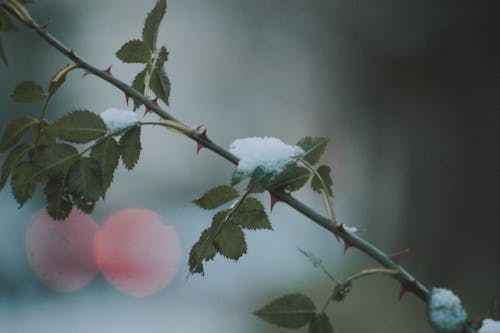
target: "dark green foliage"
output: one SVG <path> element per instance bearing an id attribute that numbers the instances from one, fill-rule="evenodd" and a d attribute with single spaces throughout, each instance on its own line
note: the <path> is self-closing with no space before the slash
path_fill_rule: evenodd
<path id="1" fill-rule="evenodd" d="M 5 48 L 4 50 L 1 34 L 0 32 L 0 57 L 6 66 L 8 65 L 8 59 L 5 53 Z"/>
<path id="2" fill-rule="evenodd" d="M 116 52 L 116 56 L 121 60 L 126 63 L 147 63 L 151 60 L 152 52 L 149 48 L 143 41 L 135 39 L 130 41 L 126 43 Z"/>
<path id="3" fill-rule="evenodd" d="M 133 169 L 137 163 L 139 159 L 141 150 L 142 149 L 140 140 L 141 126 L 133 126 L 122 136 L 119 142 L 119 148 L 121 157 L 125 167 L 129 170 Z"/>
<path id="4" fill-rule="evenodd" d="M 67 187 L 66 181 L 66 177 L 63 173 L 59 173 L 51 177 L 50 177 L 44 188 L 44 192 L 46 196 L 47 206 L 47 211 L 50 216 L 56 220 L 62 220 L 66 219 L 69 215 L 72 209 L 73 205 L 69 199 L 66 192 Z"/>
<path id="5" fill-rule="evenodd" d="M 24 157 L 28 153 L 32 146 L 27 144 L 20 144 L 11 150 L 7 156 L 2 166 L 1 170 L 0 187 L 0 191 L 5 186 L 6 182 L 12 171 L 16 166 Z"/>
<path id="6" fill-rule="evenodd" d="M 335 288 L 332 296 L 332 300 L 338 302 L 343 301 L 347 295 L 348 295 L 351 290 L 352 286 L 351 282 L 347 282 L 349 283 L 343 283 L 337 284 Z"/>
<path id="7" fill-rule="evenodd" d="M 166 12 L 167 5 L 166 0 L 158 0 L 155 6 L 148 14 L 143 28 L 142 35 L 143 41 L 152 52 L 156 51 L 156 46 L 159 27 L 162 19 Z"/>
<path id="8" fill-rule="evenodd" d="M 146 76 L 149 71 L 150 66 L 146 66 L 146 68 L 142 71 L 137 74 L 134 79 L 132 83 L 132 88 L 136 89 L 138 91 L 142 94 L 146 93 L 145 92 L 145 82 Z M 141 102 L 138 100 L 134 99 L 134 110 L 135 110 L 140 107 Z"/>
<path id="9" fill-rule="evenodd" d="M 78 150 L 69 144 L 59 143 L 47 147 L 41 150 L 34 159 L 34 168 L 33 177 L 36 179 L 43 179 L 50 175 L 54 175 L 60 173 L 66 174 L 71 165 L 79 158 Z"/>
<path id="10" fill-rule="evenodd" d="M 49 124 L 47 121 L 43 120 L 41 125 L 40 127 L 40 131 L 36 130 L 37 131 L 33 131 L 33 142 L 34 142 L 39 146 L 47 146 L 52 145 L 56 143 L 56 138 L 53 133 L 50 132 L 50 129 Z M 37 137 L 38 134 L 38 139 Z"/>
<path id="11" fill-rule="evenodd" d="M 113 137 L 110 136 L 98 143 L 92 148 L 90 153 L 90 157 L 98 162 L 102 170 L 103 190 L 103 196 L 107 190 L 110 186 L 113 180 L 113 176 L 117 166 L 119 162 L 120 154 L 119 145 Z"/>
<path id="12" fill-rule="evenodd" d="M 34 194 L 36 185 L 32 179 L 33 167 L 29 162 L 25 161 L 18 164 L 13 171 L 11 184 L 12 186 L 12 192 L 19 205 L 23 206 L 25 202 L 31 198 Z"/>
<path id="13" fill-rule="evenodd" d="M 272 229 L 269 219 L 266 213 L 262 204 L 256 198 L 247 197 L 242 201 L 234 212 L 231 218 L 232 222 L 244 228 L 253 230 L 258 229 Z"/>
<path id="14" fill-rule="evenodd" d="M 290 164 L 277 176 L 269 187 L 270 190 L 286 190 L 291 192 L 296 191 L 306 184 L 310 176 L 310 171 L 306 168 L 298 166 L 294 164 Z"/>
<path id="15" fill-rule="evenodd" d="M 321 181 L 316 175 L 317 174 L 313 174 L 313 177 L 311 181 L 311 185 L 312 189 L 316 192 L 321 193 L 323 190 L 327 191 L 328 195 L 333 196 L 333 192 L 332 188 L 333 184 L 333 181 L 330 175 L 330 171 L 331 171 L 330 167 L 326 166 L 327 165 L 323 165 L 319 167 L 318 167 L 316 171 L 319 175 L 321 177 Z M 322 181 L 326 188 L 324 189 L 322 183 Z"/>
<path id="16" fill-rule="evenodd" d="M 303 149 L 305 153 L 301 156 L 305 161 L 311 165 L 315 164 L 319 161 L 325 150 L 326 146 L 328 142 L 328 139 L 323 137 L 305 137 L 298 141 L 297 145 Z"/>
<path id="17" fill-rule="evenodd" d="M 190 253 L 189 259 L 189 263 L 190 273 L 198 273 L 203 275 L 204 273 L 203 261 L 211 260 L 215 257 L 216 251 L 215 245 L 213 244 L 213 240 L 210 235 L 210 229 L 205 229 L 201 234 L 199 239 L 192 247 Z"/>
<path id="18" fill-rule="evenodd" d="M 8 124 L 3 133 L 0 143 L 0 152 L 4 152 L 8 149 L 17 144 L 21 138 L 29 129 L 38 124 L 38 119 L 31 117 L 27 116 L 23 116 L 13 120 Z"/>
<path id="19" fill-rule="evenodd" d="M 22 103 L 34 103 L 40 101 L 46 97 L 45 93 L 43 89 L 40 85 L 33 81 L 24 81 L 16 86 L 13 92 L 10 96 L 15 102 Z"/>
<path id="20" fill-rule="evenodd" d="M 249 176 L 247 174 L 242 172 L 237 169 L 235 169 L 231 177 L 231 185 L 236 185 Z"/>
<path id="21" fill-rule="evenodd" d="M 233 187 L 225 185 L 221 185 L 223 186 L 218 186 L 212 189 L 207 192 L 201 197 L 197 199 L 193 200 L 193 203 L 202 208 L 207 209 L 214 209 L 225 203 L 226 203 L 238 197 L 239 195 L 238 191 L 233 188 Z"/>
<path id="22" fill-rule="evenodd" d="M 252 193 L 261 193 L 265 191 L 267 187 L 271 185 L 276 175 L 273 173 L 265 172 L 261 167 L 257 167 L 253 172 L 250 179 L 246 189 Z"/>
<path id="23" fill-rule="evenodd" d="M 323 312 L 322 313 L 315 315 L 312 320 L 309 327 L 308 332 L 309 333 L 333 333 L 333 328 L 327 315 Z"/>
<path id="24" fill-rule="evenodd" d="M 315 317 L 315 306 L 311 299 L 304 295 L 300 294 L 288 294 L 271 302 L 255 312 L 254 314 L 260 318 L 272 324 L 285 328 L 299 328 L 310 322 Z"/>
<path id="25" fill-rule="evenodd" d="M 170 87 L 170 82 L 165 72 L 164 65 L 168 58 L 168 53 L 165 47 L 161 47 L 158 57 L 152 71 L 149 83 L 150 88 L 154 93 L 158 97 L 166 104 L 169 105 Z"/>
<path id="26" fill-rule="evenodd" d="M 71 195 L 83 202 L 96 202 L 101 195 L 103 189 L 102 182 L 102 171 L 98 162 L 92 158 L 84 157 L 74 163 L 69 170 L 68 175 L 68 190 Z"/>
<path id="27" fill-rule="evenodd" d="M 82 143 L 87 143 L 99 138 L 107 133 L 106 125 L 100 116 L 92 112 L 85 110 L 77 110 L 69 113 L 60 118 L 50 126 L 50 132 L 57 137 L 69 142 Z"/>
<path id="28" fill-rule="evenodd" d="M 218 252 L 225 257 L 230 259 L 237 260 L 247 251 L 247 247 L 243 231 L 239 226 L 229 222 L 225 222 L 219 225 L 215 224 L 211 227 L 212 231 L 216 233 L 214 241 L 214 244 Z"/>

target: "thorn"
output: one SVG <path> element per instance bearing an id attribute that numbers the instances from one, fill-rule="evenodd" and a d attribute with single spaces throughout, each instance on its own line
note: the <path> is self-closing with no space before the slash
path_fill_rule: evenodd
<path id="1" fill-rule="evenodd" d="M 69 53 L 71 57 L 76 57 L 76 55 L 73 49 L 71 49 Z"/>
<path id="2" fill-rule="evenodd" d="M 127 108 L 129 106 L 129 102 L 130 96 L 126 93 L 125 92 L 125 97 Z"/>
<path id="3" fill-rule="evenodd" d="M 207 135 L 207 129 L 204 129 L 200 134 L 199 129 L 197 129 L 199 136 L 206 140 L 206 141 L 211 142 Z M 204 146 L 202 143 L 198 142 L 197 143 L 197 153 L 196 151 L 197 155 L 201 149 L 205 147 Z"/>
<path id="4" fill-rule="evenodd" d="M 109 67 L 104 70 L 104 72 L 105 72 L 111 75 L 111 73 L 112 65 L 109 66 Z"/>
<path id="5" fill-rule="evenodd" d="M 402 284 L 400 290 L 399 294 L 398 301 L 401 301 L 403 297 L 408 291 Z"/>
<path id="6" fill-rule="evenodd" d="M 151 101 L 155 104 L 158 105 L 158 97 L 156 97 L 156 98 Z"/>
<path id="7" fill-rule="evenodd" d="M 50 25 L 52 22 L 52 20 L 50 20 L 46 22 L 40 26 L 41 29 L 46 30 L 47 30 Z"/>
<path id="8" fill-rule="evenodd" d="M 394 261 L 395 263 L 399 264 L 402 256 L 403 256 L 409 253 L 409 249 L 406 249 L 399 252 L 395 253 L 391 255 L 390 254 L 390 259 Z"/>
<path id="9" fill-rule="evenodd" d="M 82 76 L 82 79 L 88 75 L 92 73 L 88 70 L 86 69 L 85 68 L 84 73 Z"/>
<path id="10" fill-rule="evenodd" d="M 348 250 L 352 245 L 348 243 L 348 242 L 344 240 L 344 255 L 346 254 Z"/>
<path id="11" fill-rule="evenodd" d="M 149 115 L 147 114 L 154 112 L 147 106 L 146 105 L 145 110 L 143 116 Z"/>
<path id="12" fill-rule="evenodd" d="M 414 280 L 410 282 L 408 287 L 404 286 L 402 282 L 399 294 L 399 299 L 397 300 L 401 301 L 402 297 L 409 291 L 413 289 L 417 289 L 420 290 L 420 287 L 417 281 L 415 280 Z"/>
<path id="13" fill-rule="evenodd" d="M 278 201 L 281 201 L 276 197 L 270 192 L 269 191 L 270 195 L 270 211 L 274 210 L 273 209 L 273 208 Z"/>

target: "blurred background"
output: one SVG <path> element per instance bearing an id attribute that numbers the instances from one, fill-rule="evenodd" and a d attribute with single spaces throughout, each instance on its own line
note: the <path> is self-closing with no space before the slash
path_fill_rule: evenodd
<path id="1" fill-rule="evenodd" d="M 331 138 L 323 161 L 333 168 L 335 203 L 338 220 L 365 230 L 364 237 L 389 253 L 410 249 L 402 264 L 426 285 L 450 288 L 461 297 L 471 317 L 484 315 L 493 296 L 500 296 L 500 177 L 499 148 L 500 74 L 499 5 L 494 1 L 413 1 L 265 0 L 243 1 L 219 0 L 170 0 L 158 41 L 171 51 L 166 70 L 173 84 L 169 112 L 190 125 L 206 124 L 209 136 L 225 147 L 238 138 L 253 136 L 275 136 L 290 144 L 307 135 L 319 135 Z M 205 265 L 206 276 L 186 279 L 189 248 L 210 223 L 211 215 L 190 203 L 211 187 L 229 182 L 232 166 L 205 149 L 197 157 L 194 143 L 162 129 L 148 128 L 142 135 L 143 151 L 139 165 L 129 174 L 121 166 L 106 200 L 98 204 L 92 217 L 101 225 L 109 215 L 123 209 L 137 207 L 154 210 L 176 229 L 182 245 L 181 266 L 176 278 L 160 293 L 142 299 L 120 294 L 99 275 L 88 285 L 75 293 L 58 293 L 45 287 L 32 272 L 25 255 L 24 237 L 34 211 L 44 206 L 42 193 L 20 210 L 7 187 L 0 194 L 0 332 L 38 332 L 287 332 L 258 320 L 251 312 L 284 293 L 301 291 L 321 306 L 333 288 L 327 277 L 312 266 L 296 247 L 314 252 L 338 280 L 377 264 L 354 249 L 343 255 L 342 246 L 330 235 L 285 205 L 279 203 L 270 215 L 274 230 L 247 233 L 248 253 L 237 264 L 221 257 Z M 103 68 L 113 65 L 114 75 L 130 83 L 141 66 L 123 64 L 113 55 L 125 41 L 140 37 L 143 21 L 155 1 L 97 0 L 78 1 L 46 0 L 29 7 L 34 18 L 41 23 L 51 20 L 50 32 L 90 62 Z M 330 306 L 328 312 L 336 332 L 431 332 L 424 304 L 411 294 L 398 301 L 399 284 L 387 278 L 373 277 L 358 281 L 345 301 Z M 38 115 L 39 106 L 14 105 L 8 97 L 16 83 L 30 78 L 44 83 L 68 61 L 23 27 L 19 34 L 2 36 L 11 66 L 0 66 L 1 125 L 20 114 Z M 122 93 L 94 77 L 73 72 L 54 100 L 47 117 L 52 120 L 73 109 L 88 109 L 99 113 L 110 107 L 127 108 Z M 306 188 L 296 196 L 324 214 L 321 198 Z M 268 210 L 268 196 L 262 196 Z"/>

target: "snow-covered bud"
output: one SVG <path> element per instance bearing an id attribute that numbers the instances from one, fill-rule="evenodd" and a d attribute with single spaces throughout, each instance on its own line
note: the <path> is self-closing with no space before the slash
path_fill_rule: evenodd
<path id="1" fill-rule="evenodd" d="M 450 290 L 441 288 L 434 288 L 431 292 L 429 302 L 429 316 L 432 326 L 437 330 L 441 332 L 462 332 L 466 324 L 467 316 L 459 298 Z"/>

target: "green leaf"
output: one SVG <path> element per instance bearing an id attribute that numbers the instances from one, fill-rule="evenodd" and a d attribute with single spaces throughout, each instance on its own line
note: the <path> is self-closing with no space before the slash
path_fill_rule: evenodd
<path id="1" fill-rule="evenodd" d="M 146 68 L 142 71 L 137 74 L 134 79 L 132 83 L 132 87 L 142 94 L 146 93 L 145 92 L 145 82 L 146 76 L 149 70 L 150 66 L 146 66 Z M 140 107 L 141 103 L 139 100 L 134 99 L 134 110 L 135 110 Z"/>
<path id="2" fill-rule="evenodd" d="M 237 169 L 235 169 L 232 174 L 231 179 L 231 184 L 232 186 L 236 185 L 242 181 L 246 178 L 250 176 L 249 175 Z"/>
<path id="3" fill-rule="evenodd" d="M 103 196 L 112 183 L 114 173 L 119 162 L 120 154 L 118 143 L 116 141 L 113 137 L 109 137 L 95 145 L 91 150 L 90 157 L 98 162 L 102 170 L 103 186 Z"/>
<path id="4" fill-rule="evenodd" d="M 150 61 L 152 53 L 148 46 L 144 42 L 140 40 L 135 39 L 130 41 L 126 43 L 116 52 L 116 56 L 125 63 L 147 63 Z"/>
<path id="5" fill-rule="evenodd" d="M 167 5 L 166 0 L 158 0 L 155 6 L 148 14 L 143 28 L 142 35 L 144 43 L 148 46 L 151 51 L 155 51 L 156 47 L 158 32 L 161 21 L 166 12 Z"/>
<path id="6" fill-rule="evenodd" d="M 8 59 L 5 53 L 5 48 L 4 50 L 2 39 L 0 33 L 0 57 L 6 66 L 8 66 Z"/>
<path id="7" fill-rule="evenodd" d="M 310 322 L 315 317 L 315 305 L 307 296 L 300 294 L 289 294 L 277 299 L 266 305 L 254 313 L 258 317 L 268 322 L 284 328 L 299 328 Z"/>
<path id="8" fill-rule="evenodd" d="M 1 170 L 0 187 L 0 191 L 5 186 L 6 182 L 12 171 L 16 166 L 23 158 L 29 151 L 33 146 L 26 144 L 20 144 L 11 150 L 7 156 L 2 166 Z"/>
<path id="9" fill-rule="evenodd" d="M 216 253 L 216 249 L 213 243 L 213 239 L 211 237 L 210 229 L 205 229 L 201 234 L 199 239 L 192 247 L 190 253 L 189 259 L 189 263 L 190 273 L 197 273 L 204 274 L 203 261 L 209 260 L 213 259 Z"/>
<path id="10" fill-rule="evenodd" d="M 306 152 L 301 156 L 305 161 L 311 165 L 315 164 L 319 161 L 325 150 L 326 146 L 328 142 L 328 139 L 323 137 L 303 137 L 296 145 L 300 147 Z"/>
<path id="11" fill-rule="evenodd" d="M 232 187 L 227 185 L 223 185 L 214 188 L 205 193 L 202 197 L 191 201 L 198 206 L 205 209 L 213 209 L 238 197 L 239 195 L 238 191 Z"/>
<path id="12" fill-rule="evenodd" d="M 322 313 L 315 315 L 310 324 L 308 331 L 308 333 L 333 333 L 333 328 L 331 324 L 327 315 L 323 312 Z"/>
<path id="13" fill-rule="evenodd" d="M 331 177 L 330 174 L 331 168 L 325 165 L 321 165 L 323 166 L 318 167 L 316 171 L 319 175 L 321 177 L 321 180 L 316 176 L 316 174 L 313 174 L 313 177 L 311 181 L 311 186 L 314 191 L 318 193 L 321 193 L 324 189 L 321 181 L 322 179 L 323 183 L 326 187 L 326 192 L 327 190 L 328 195 L 333 196 L 333 189 L 332 191 L 333 182 Z"/>
<path id="14" fill-rule="evenodd" d="M 247 247 L 243 231 L 240 227 L 232 223 L 224 223 L 220 231 L 216 237 L 214 242 L 218 252 L 222 255 L 226 257 L 234 260 L 238 260 L 242 255 L 246 253 Z"/>
<path id="15" fill-rule="evenodd" d="M 73 205 L 66 195 L 66 177 L 63 173 L 59 173 L 49 178 L 49 179 L 45 186 L 44 191 L 47 201 L 47 211 L 50 216 L 56 220 L 65 220 L 69 215 L 72 209 Z"/>
<path id="16" fill-rule="evenodd" d="M 38 124 L 39 120 L 35 118 L 27 116 L 23 116 L 15 119 L 10 122 L 5 129 L 2 136 L 0 143 L 0 152 L 4 152 L 8 149 L 17 144 L 23 135 L 32 127 Z"/>
<path id="17" fill-rule="evenodd" d="M 90 111 L 84 110 L 77 110 L 69 113 L 60 118 L 50 126 L 50 132 L 56 136 L 66 141 L 78 143 L 86 143 L 98 139 L 107 133 L 107 128 L 104 122 L 100 116 Z"/>
<path id="18" fill-rule="evenodd" d="M 253 230 L 258 229 L 272 229 L 270 222 L 262 204 L 256 198 L 246 197 L 241 203 L 234 212 L 230 220 L 244 228 Z"/>
<path id="19" fill-rule="evenodd" d="M 33 142 L 36 142 L 38 146 L 47 146 L 52 145 L 56 143 L 56 137 L 50 131 L 49 123 L 45 120 L 42 120 L 42 122 L 40 132 L 36 131 L 33 131 Z M 35 136 L 39 135 L 38 138 Z"/>
<path id="20" fill-rule="evenodd" d="M 141 150 L 142 149 L 140 140 L 141 126 L 134 126 L 125 133 L 121 138 L 119 142 L 120 155 L 125 166 L 128 170 L 133 169 L 137 163 L 139 159 Z"/>
<path id="21" fill-rule="evenodd" d="M 52 97 L 63 84 L 66 80 L 67 74 L 71 71 L 80 67 L 76 64 L 69 64 L 55 73 L 53 77 L 52 77 L 49 85 L 48 94 L 49 98 Z"/>
<path id="22" fill-rule="evenodd" d="M 13 92 L 10 96 L 15 102 L 20 103 L 34 103 L 40 101 L 46 97 L 45 93 L 43 89 L 40 85 L 33 81 L 24 81 L 16 86 Z"/>
<path id="23" fill-rule="evenodd" d="M 40 151 L 34 159 L 34 168 L 33 177 L 36 179 L 40 179 L 48 175 L 53 175 L 59 173 L 66 173 L 70 167 L 79 157 L 78 150 L 69 144 L 59 143 L 47 147 Z"/>
<path id="24" fill-rule="evenodd" d="M 265 191 L 267 187 L 271 185 L 275 177 L 275 173 L 270 173 L 265 171 L 259 166 L 253 171 L 249 182 L 247 186 L 247 190 L 253 193 L 261 193 Z"/>
<path id="25" fill-rule="evenodd" d="M 20 205 L 21 206 L 32 197 L 35 191 L 36 184 L 32 180 L 32 166 L 29 162 L 25 161 L 17 165 L 12 174 L 12 179 L 11 183 L 12 187 L 12 191 L 15 198 Z"/>
<path id="26" fill-rule="evenodd" d="M 89 201 L 94 202 L 98 200 L 101 195 L 103 189 L 102 182 L 102 171 L 98 162 L 91 158 L 83 157 L 72 165 L 68 173 L 68 190 L 72 195 L 75 198 L 81 199 L 83 201 Z"/>
<path id="27" fill-rule="evenodd" d="M 152 72 L 150 77 L 149 86 L 156 96 L 160 98 L 166 105 L 169 105 L 170 87 L 170 82 L 165 72 L 164 65 L 168 58 L 168 53 L 165 47 L 162 47 L 160 50 L 159 55 Z"/>
<path id="28" fill-rule="evenodd" d="M 83 197 L 77 197 L 73 199 L 77 207 L 83 212 L 87 214 L 91 214 L 95 206 L 95 203 L 97 202 L 90 200 L 86 199 Z"/>
<path id="29" fill-rule="evenodd" d="M 302 186 L 306 184 L 308 180 L 310 175 L 310 171 L 306 168 L 298 166 L 294 164 L 289 164 L 285 169 L 285 170 L 278 175 L 269 187 L 271 191 L 272 190 L 278 190 L 283 189 L 287 190 L 291 192 L 299 190 Z"/>

